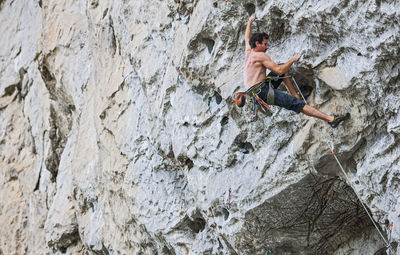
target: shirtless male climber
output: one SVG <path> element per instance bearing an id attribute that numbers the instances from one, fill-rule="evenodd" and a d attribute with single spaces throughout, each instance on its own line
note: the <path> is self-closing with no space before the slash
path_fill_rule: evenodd
<path id="1" fill-rule="evenodd" d="M 301 56 L 299 55 L 292 56 L 286 63 L 279 65 L 274 62 L 266 52 L 268 49 L 268 35 L 265 33 L 257 33 L 251 34 L 251 26 L 255 18 L 255 14 L 253 14 L 248 21 L 245 34 L 245 42 L 246 46 L 245 53 L 244 78 L 247 91 L 251 90 L 255 86 L 262 86 L 257 91 L 257 96 L 264 101 L 296 112 L 297 113 L 301 112 L 309 116 L 318 118 L 327 122 L 332 128 L 336 128 L 341 122 L 349 118 L 350 114 L 348 113 L 342 116 L 330 116 L 306 104 L 299 96 L 294 88 L 293 83 L 289 75 L 289 70 L 292 64 L 298 61 Z M 269 86 L 269 81 L 265 79 L 268 77 L 288 77 L 283 79 L 283 81 L 291 95 L 276 89 L 280 84 L 282 79 L 271 81 L 273 93 L 272 101 L 268 98 Z M 267 76 L 266 74 L 266 69 L 272 70 Z M 243 106 L 245 104 L 240 105 L 240 102 L 236 102 L 239 106 Z M 240 101 L 237 97 L 236 101 Z"/>

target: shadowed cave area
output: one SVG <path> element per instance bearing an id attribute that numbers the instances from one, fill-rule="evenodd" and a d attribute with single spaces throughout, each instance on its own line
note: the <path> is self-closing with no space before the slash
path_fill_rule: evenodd
<path id="1" fill-rule="evenodd" d="M 305 98 L 306 99 L 311 95 L 316 86 L 315 84 L 314 77 L 315 75 L 312 69 L 302 68 L 297 67 L 295 70 L 292 74 L 293 78 L 297 83 L 302 94 Z"/>
<path id="2" fill-rule="evenodd" d="M 274 254 L 331 254 L 349 239 L 357 236 L 366 231 L 370 231 L 372 224 L 350 186 L 336 177 L 317 176 L 309 174 L 297 183 L 289 186 L 278 194 L 267 200 L 259 206 L 247 212 L 245 218 L 243 228 L 239 238 L 240 250 L 248 254 L 264 254 L 268 249 Z"/>

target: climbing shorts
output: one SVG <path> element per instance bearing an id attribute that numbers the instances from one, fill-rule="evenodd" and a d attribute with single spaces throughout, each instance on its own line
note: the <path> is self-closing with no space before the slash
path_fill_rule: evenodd
<path id="1" fill-rule="evenodd" d="M 277 89 L 281 83 L 282 82 L 281 78 L 280 80 L 272 80 L 271 83 L 272 86 L 274 91 L 274 104 L 272 105 L 276 105 L 284 108 L 290 110 L 294 111 L 299 114 L 305 105 L 304 101 L 296 98 L 287 93 L 284 92 Z M 262 100 L 267 101 L 267 97 L 269 88 L 269 82 L 267 79 L 264 83 L 264 87 L 263 85 L 261 91 L 258 95 Z M 278 76 L 278 75 L 272 72 L 271 72 L 266 76 Z M 283 77 L 284 75 L 280 76 Z"/>

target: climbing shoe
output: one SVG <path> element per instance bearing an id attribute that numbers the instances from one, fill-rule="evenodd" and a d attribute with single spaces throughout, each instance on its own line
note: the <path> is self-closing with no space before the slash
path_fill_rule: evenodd
<path id="1" fill-rule="evenodd" d="M 328 123 L 332 128 L 336 128 L 341 122 L 348 119 L 349 117 L 350 119 L 350 113 L 346 113 L 345 115 L 340 116 L 336 116 L 335 114 L 334 119 L 332 122 L 328 122 Z"/>

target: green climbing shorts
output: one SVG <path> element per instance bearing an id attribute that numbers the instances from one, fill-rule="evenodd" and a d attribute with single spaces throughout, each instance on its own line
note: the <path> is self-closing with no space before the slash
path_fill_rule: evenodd
<path id="1" fill-rule="evenodd" d="M 272 80 L 271 85 L 273 86 L 274 94 L 274 104 L 272 105 L 276 105 L 284 108 L 290 110 L 297 112 L 295 113 L 300 113 L 306 103 L 302 100 L 296 98 L 287 93 L 284 92 L 277 89 L 280 84 L 281 84 L 282 80 L 278 80 Z M 267 102 L 267 98 L 269 87 L 269 82 L 267 79 L 264 83 L 264 86 L 262 86 L 261 91 L 258 95 L 261 99 Z M 272 72 L 271 72 L 266 76 L 278 76 L 278 75 Z M 283 77 L 284 75 L 280 76 Z"/>

